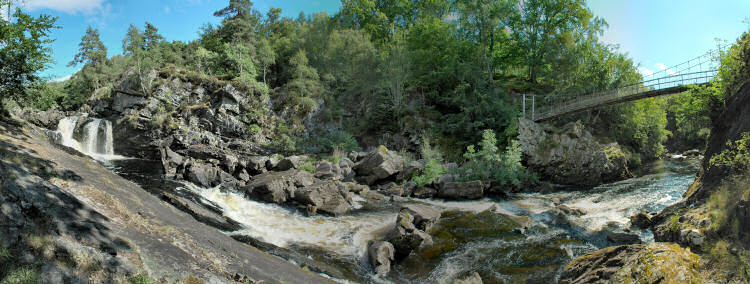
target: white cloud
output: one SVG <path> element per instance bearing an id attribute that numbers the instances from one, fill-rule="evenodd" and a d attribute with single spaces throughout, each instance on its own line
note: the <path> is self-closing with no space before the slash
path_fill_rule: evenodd
<path id="1" fill-rule="evenodd" d="M 69 75 L 61 77 L 51 80 L 53 82 L 63 82 L 69 80 L 72 76 L 73 75 Z"/>
<path id="2" fill-rule="evenodd" d="M 647 68 L 643 67 L 638 67 L 638 72 L 645 76 L 652 76 L 654 73 L 655 72 Z"/>
<path id="3" fill-rule="evenodd" d="M 664 71 L 669 75 L 675 75 L 678 74 L 671 69 L 667 68 L 667 66 L 665 64 L 661 63 L 657 63 L 656 66 L 658 68 L 663 71 Z"/>
<path id="4" fill-rule="evenodd" d="M 23 7 L 31 10 L 40 9 L 50 9 L 65 12 L 71 14 L 83 13 L 86 14 L 91 14 L 102 9 L 105 0 L 25 0 L 23 6 Z"/>

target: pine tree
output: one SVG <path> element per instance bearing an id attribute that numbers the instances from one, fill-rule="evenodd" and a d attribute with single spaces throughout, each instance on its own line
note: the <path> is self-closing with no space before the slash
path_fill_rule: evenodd
<path id="1" fill-rule="evenodd" d="M 155 26 L 148 22 L 145 22 L 145 30 L 143 34 L 144 40 L 144 49 L 148 51 L 155 49 L 163 40 L 164 42 L 164 37 L 158 33 L 158 29 Z"/>
<path id="2" fill-rule="evenodd" d="M 81 64 L 97 66 L 105 62 L 107 58 L 107 49 L 101 41 L 99 31 L 88 26 L 85 34 L 79 44 L 79 51 L 68 65 L 69 67 Z"/>

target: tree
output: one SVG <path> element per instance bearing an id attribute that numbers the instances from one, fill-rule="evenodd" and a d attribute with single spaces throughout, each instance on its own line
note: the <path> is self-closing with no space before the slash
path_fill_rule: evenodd
<path id="1" fill-rule="evenodd" d="M 41 15 L 35 18 L 17 9 L 13 15 L 15 23 L 0 19 L 0 75 L 0 98 L 15 98 L 26 99 L 26 88 L 39 80 L 37 73 L 42 70 L 52 61 L 51 50 L 47 45 L 54 41 L 48 38 L 52 29 L 56 28 L 55 23 L 58 18 L 47 15 Z M 10 2 L 0 0 L 0 7 Z M 0 109 L 4 108 L 2 100 L 0 100 Z"/>
<path id="2" fill-rule="evenodd" d="M 99 31 L 88 26 L 85 34 L 82 38 L 79 44 L 79 51 L 68 65 L 69 67 L 79 64 L 98 66 L 107 60 L 107 49 L 101 41 Z"/>
<path id="3" fill-rule="evenodd" d="M 214 16 L 223 18 L 220 32 L 225 42 L 249 42 L 252 38 L 252 34 L 258 23 L 259 19 L 257 12 L 252 9 L 253 3 L 249 0 L 229 0 L 228 6 L 214 13 Z"/>
<path id="4" fill-rule="evenodd" d="M 122 42 L 123 54 L 127 54 L 134 55 L 138 53 L 144 49 L 145 43 L 143 33 L 135 25 L 131 24 Z"/>
<path id="5" fill-rule="evenodd" d="M 148 51 L 152 50 L 159 46 L 159 45 L 164 39 L 164 37 L 158 33 L 158 29 L 150 23 L 146 21 L 145 25 L 145 29 L 143 35 L 143 42 L 144 40 L 143 48 Z"/>

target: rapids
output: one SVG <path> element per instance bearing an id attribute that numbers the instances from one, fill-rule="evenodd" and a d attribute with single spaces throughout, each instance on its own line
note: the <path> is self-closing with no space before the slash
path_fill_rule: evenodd
<path id="1" fill-rule="evenodd" d="M 611 245 L 606 239 L 607 233 L 623 231 L 628 226 L 629 216 L 643 210 L 656 212 L 678 201 L 694 179 L 698 166 L 697 161 L 657 161 L 645 169 L 641 176 L 580 191 L 562 191 L 546 194 L 513 194 L 506 198 L 456 202 L 412 199 L 408 202 L 427 204 L 444 211 L 441 220 L 430 233 L 436 244 L 431 248 L 408 257 L 397 264 L 387 279 L 377 279 L 367 265 L 366 249 L 368 241 L 381 238 L 394 225 L 398 207 L 394 206 L 380 211 L 359 212 L 343 217 L 305 216 L 285 207 L 248 200 L 236 193 L 223 192 L 217 188 L 206 189 L 184 183 L 180 189 L 200 196 L 221 208 L 225 215 L 241 223 L 245 229 L 226 233 L 246 235 L 277 246 L 291 248 L 308 254 L 312 258 L 321 258 L 320 254 L 331 256 L 355 267 L 360 275 L 351 281 L 361 282 L 424 283 L 450 283 L 455 279 L 477 271 L 487 283 L 555 282 L 565 264 L 575 257 Z M 555 202 L 583 210 L 583 216 L 568 216 L 568 223 L 553 225 L 555 217 Z M 644 242 L 653 240 L 652 233 L 635 229 Z M 523 228 L 512 220 L 528 220 Z"/>

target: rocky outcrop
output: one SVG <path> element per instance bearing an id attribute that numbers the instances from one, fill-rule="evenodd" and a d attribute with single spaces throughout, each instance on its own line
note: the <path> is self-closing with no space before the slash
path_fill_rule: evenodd
<path id="1" fill-rule="evenodd" d="M 676 244 L 660 243 L 650 243 L 643 245 L 617 246 L 604 249 L 573 260 L 565 268 L 559 282 L 564 284 L 575 283 L 701 283 L 701 278 L 698 272 L 699 266 L 699 256 Z"/>
<path id="2" fill-rule="evenodd" d="M 351 205 L 333 181 L 320 181 L 311 185 L 302 187 L 297 189 L 294 196 L 294 199 L 304 205 L 309 206 L 309 213 L 313 213 L 320 211 L 333 215 L 340 215 L 346 213 L 351 209 Z"/>
<path id="3" fill-rule="evenodd" d="M 634 244 L 641 243 L 640 237 L 639 236 L 635 234 L 625 233 L 611 233 L 607 235 L 607 240 L 610 242 L 617 244 Z"/>
<path id="4" fill-rule="evenodd" d="M 431 209 L 419 206 L 408 206 L 402 208 L 399 213 L 397 218 L 396 225 L 386 236 L 386 240 L 394 245 L 395 251 L 396 259 L 403 259 L 413 251 L 427 248 L 433 246 L 433 241 L 431 236 L 425 232 L 440 216 L 439 212 L 435 212 Z"/>
<path id="5" fill-rule="evenodd" d="M 381 146 L 375 151 L 370 153 L 354 166 L 353 168 L 362 182 L 366 184 L 371 185 L 378 181 L 389 178 L 394 176 L 402 170 L 404 166 L 404 159 L 396 153 L 387 149 L 383 146 Z"/>
<path id="6" fill-rule="evenodd" d="M 519 140 L 527 165 L 543 177 L 555 183 L 561 184 L 594 185 L 607 181 L 628 177 L 627 160 L 616 144 L 603 145 L 599 144 L 580 122 L 569 123 L 557 131 L 543 128 L 544 126 L 527 119 L 519 118 Z"/>

